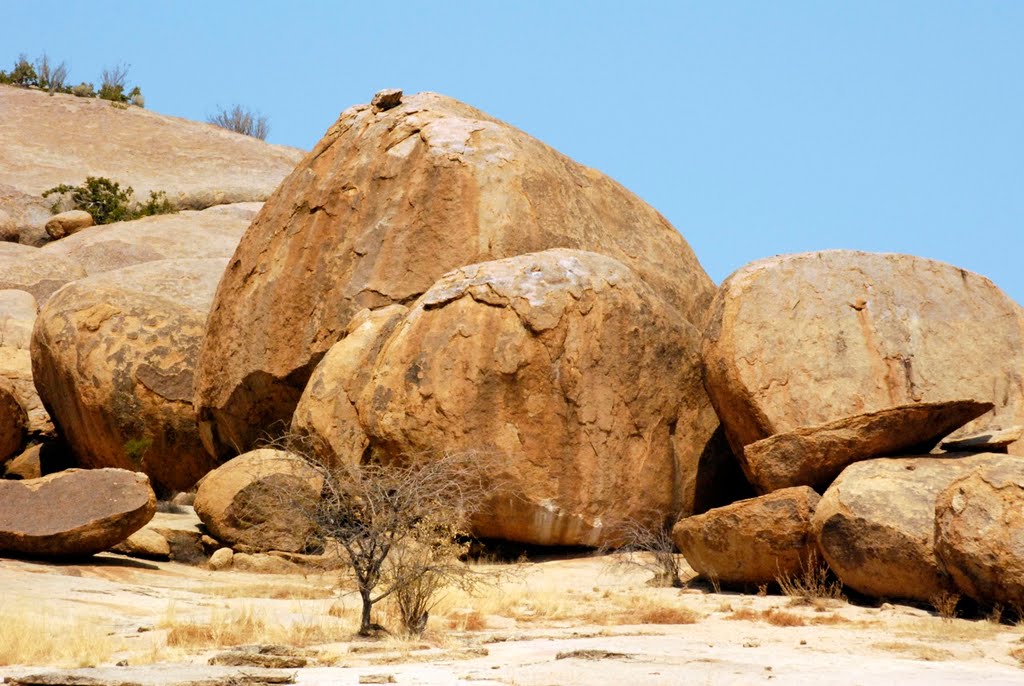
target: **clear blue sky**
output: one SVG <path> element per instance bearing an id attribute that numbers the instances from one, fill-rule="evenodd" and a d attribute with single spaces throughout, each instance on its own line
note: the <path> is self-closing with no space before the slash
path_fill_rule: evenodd
<path id="1" fill-rule="evenodd" d="M 202 120 L 219 105 L 245 103 L 270 117 L 271 141 L 309 149 L 343 109 L 385 87 L 437 91 L 462 99 L 536 136 L 579 161 L 608 173 L 656 207 L 682 232 L 716 282 L 749 261 L 772 254 L 834 248 L 905 252 L 946 261 L 989 276 L 1021 304 L 1024 296 L 1024 0 L 988 1 L 726 2 L 383 2 L 1 1 L 0 62 L 7 69 L 20 51 L 69 61 L 73 81 L 95 80 L 104 64 L 130 63 L 129 82 L 141 86 L 150 110 Z"/>

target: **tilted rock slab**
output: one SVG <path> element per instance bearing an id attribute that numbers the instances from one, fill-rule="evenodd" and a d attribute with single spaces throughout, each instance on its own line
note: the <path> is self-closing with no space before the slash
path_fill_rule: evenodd
<path id="1" fill-rule="evenodd" d="M 935 541 L 938 558 L 959 589 L 977 601 L 1019 608 L 1024 607 L 1024 457 L 989 454 L 978 467 L 946 488 L 938 497 L 935 510 Z"/>
<path id="2" fill-rule="evenodd" d="M 966 436 L 953 440 L 943 441 L 940 445 L 941 449 L 948 452 L 976 452 L 1007 453 L 1009 447 L 1021 441 L 1024 436 L 1024 426 L 1017 425 L 1000 430 L 992 430 Z"/>
<path id="3" fill-rule="evenodd" d="M 741 462 L 748 479 L 762 494 L 793 486 L 805 485 L 824 490 L 848 464 L 875 457 L 927 453 L 947 434 L 994 408 L 992 403 L 969 400 L 909 404 L 845 418 L 825 424 L 778 434 L 745 446 Z"/>
<path id="4" fill-rule="evenodd" d="M 233 546 L 241 544 L 259 550 L 304 551 L 316 529 L 309 515 L 323 487 L 323 477 L 298 456 L 276 449 L 258 449 L 231 459 L 207 475 L 198 487 L 194 504 L 195 512 L 213 536 L 219 541 Z"/>
<path id="5" fill-rule="evenodd" d="M 1019 424 L 1024 418 L 1024 340 L 1018 306 L 988 279 L 950 265 L 912 256 L 844 251 L 828 251 L 767 258 L 741 268 L 723 283 L 710 310 L 702 348 L 708 390 L 735 451 L 769 436 L 909 403 L 968 398 L 995 403 L 993 411 L 965 426 L 964 433 Z"/>
<path id="6" fill-rule="evenodd" d="M 28 414 L 8 384 L 0 381 L 0 465 L 19 453 L 24 443 L 28 424 Z"/>
<path id="7" fill-rule="evenodd" d="M 533 544 L 598 546 L 615 540 L 617 526 L 627 520 L 654 527 L 679 510 L 689 512 L 694 495 L 681 493 L 682 472 L 694 470 L 703 447 L 718 424 L 701 383 L 697 350 L 700 335 L 622 262 L 595 253 L 558 249 L 465 267 L 445 275 L 419 299 L 378 356 L 373 375 L 356 405 L 374 446 L 385 456 L 438 455 L 448 452 L 473 452 L 497 458 L 495 486 L 508 495 L 497 496 L 475 524 L 477 535 Z M 692 431 L 685 455 L 674 452 L 673 432 Z"/>
<path id="8" fill-rule="evenodd" d="M 156 499 L 146 475 L 118 469 L 83 470 L 71 469 L 37 479 L 17 481 L 0 480 L 0 551 L 31 556 L 78 556 L 99 553 L 121 542 L 146 524 L 155 515 Z"/>
<path id="9" fill-rule="evenodd" d="M 950 484 L 984 462 L 985 457 L 976 455 L 967 457 L 934 457 L 930 456 L 867 460 L 848 466 L 823 495 L 811 522 L 820 548 L 830 566 L 844 584 L 863 594 L 881 598 L 904 598 L 928 602 L 941 593 L 955 591 L 953 584 L 938 562 L 935 552 L 935 521 L 936 499 Z"/>
<path id="10" fill-rule="evenodd" d="M 202 211 L 185 211 L 92 227 L 42 247 L 41 255 L 53 256 L 76 263 L 90 275 L 146 262 L 169 259 L 231 258 L 242 236 L 261 206 L 261 203 L 240 203 L 233 205 L 216 206 Z"/>
<path id="11" fill-rule="evenodd" d="M 733 585 L 756 585 L 774 582 L 777 578 L 797 576 L 809 567 L 817 551 L 816 541 L 811 531 L 810 520 L 821 497 L 806 485 L 778 490 L 770 494 L 744 500 L 681 520 L 673 526 L 672 537 L 692 568 L 706 578 Z"/>
<path id="12" fill-rule="evenodd" d="M 67 283 L 86 276 L 85 271 L 76 263 L 65 258 L 44 253 L 38 248 L 12 243 L 0 243 L 0 289 L 10 289 L 26 291 L 35 297 L 39 305 L 43 305 L 54 292 Z"/>
<path id="13" fill-rule="evenodd" d="M 217 464 L 200 445 L 192 403 L 194 366 L 203 334 L 208 307 L 226 262 L 222 259 L 156 261 L 90 276 L 64 288 L 40 311 L 32 342 L 32 369 L 39 393 L 82 467 L 116 467 L 146 472 L 159 492 L 186 490 Z"/>
<path id="14" fill-rule="evenodd" d="M 305 438 L 319 461 L 326 465 L 342 463 L 358 464 L 369 446 L 370 441 L 364 430 L 356 408 L 356 400 L 370 379 L 374 364 L 380 351 L 390 335 L 408 312 L 408 308 L 400 305 L 393 305 L 377 310 L 364 310 L 355 316 L 349 325 L 345 338 L 331 347 L 314 371 L 300 399 L 292 419 L 291 430 L 296 436 Z"/>
<path id="15" fill-rule="evenodd" d="M 229 456 L 252 445 L 256 437 L 277 421 L 288 422 L 316 363 L 343 334 L 350 320 L 360 309 L 411 303 L 445 273 L 461 266 L 559 247 L 599 252 L 624 262 L 686 321 L 699 323 L 715 290 L 686 241 L 660 214 L 607 176 L 578 164 L 526 134 L 467 105 L 431 92 L 405 97 L 400 105 L 384 110 L 362 105 L 347 109 L 310 154 L 278 188 L 247 231 L 218 290 L 197 373 L 197 407 L 205 443 L 215 455 Z"/>

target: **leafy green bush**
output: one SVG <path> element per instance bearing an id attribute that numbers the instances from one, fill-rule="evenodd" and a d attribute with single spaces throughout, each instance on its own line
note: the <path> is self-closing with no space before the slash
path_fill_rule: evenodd
<path id="1" fill-rule="evenodd" d="M 105 224 L 134 219 L 145 216 L 170 213 L 175 211 L 164 191 L 151 191 L 149 200 L 140 204 L 133 204 L 133 190 L 130 186 L 122 189 L 120 184 L 104 177 L 93 177 L 89 176 L 83 185 L 75 187 L 63 184 L 47 190 L 43 193 L 43 197 L 69 194 L 74 208 L 88 212 L 96 224 Z M 59 211 L 60 198 L 51 207 L 54 212 Z"/>

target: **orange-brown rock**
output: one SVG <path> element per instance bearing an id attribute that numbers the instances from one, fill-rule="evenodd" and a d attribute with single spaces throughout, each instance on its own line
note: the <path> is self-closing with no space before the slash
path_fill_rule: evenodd
<path id="1" fill-rule="evenodd" d="M 965 398 L 993 402 L 994 410 L 964 427 L 963 433 L 1018 424 L 1024 420 L 1024 338 L 1016 304 L 986 278 L 946 264 L 912 256 L 839 250 L 772 257 L 743 267 L 723 283 L 710 310 L 702 348 L 707 387 L 735 451 L 769 436 L 903 404 Z"/>
<path id="2" fill-rule="evenodd" d="M 39 315 L 32 342 L 32 369 L 38 391 L 81 466 L 129 468 L 147 473 L 158 492 L 187 490 L 215 464 L 199 441 L 192 404 L 193 370 L 204 328 L 208 307 L 225 264 L 223 259 L 155 261 L 90 276 L 64 288 L 45 305 Z"/>
<path id="3" fill-rule="evenodd" d="M 781 489 L 767 495 L 744 500 L 681 520 L 673 527 L 672 538 L 692 568 L 703 576 L 731 585 L 757 585 L 774 582 L 778 577 L 798 575 L 809 566 L 816 553 L 816 544 L 810 528 L 810 521 L 820 497 L 813 489 L 804 486 Z"/>
<path id="4" fill-rule="evenodd" d="M 45 254 L 38 248 L 12 243 L 0 243 L 0 289 L 10 289 L 26 291 L 34 296 L 40 305 L 44 304 L 51 294 L 67 283 L 85 276 L 85 271 L 72 261 L 56 256 Z"/>
<path id="5" fill-rule="evenodd" d="M 78 264 L 90 275 L 145 262 L 171 259 L 230 258 L 251 221 L 261 206 L 258 202 L 211 207 L 202 211 L 187 211 L 92 227 L 42 247 L 41 254 L 62 258 Z"/>
<path id="6" fill-rule="evenodd" d="M 936 552 L 941 563 L 961 591 L 980 602 L 1019 608 L 1024 607 L 1024 457 L 989 454 L 977 467 L 949 486 L 938 496 L 935 511 L 935 536 Z"/>
<path id="7" fill-rule="evenodd" d="M 243 545 L 259 550 L 303 551 L 310 543 L 314 528 L 309 513 L 323 486 L 323 478 L 299 457 L 283 451 L 272 449 L 258 449 L 233 458 L 208 474 L 199 485 L 194 504 L 195 512 L 216 540 L 232 545 Z"/>
<path id="8" fill-rule="evenodd" d="M 344 462 L 358 464 L 369 445 L 369 440 L 363 428 L 354 402 L 369 380 L 377 356 L 389 336 L 409 310 L 398 304 L 376 310 L 364 310 L 355 316 L 348 326 L 345 338 L 334 345 L 316 368 L 300 399 L 292 419 L 291 430 L 296 436 L 305 437 L 318 459 L 325 464 Z"/>
<path id="9" fill-rule="evenodd" d="M 820 549 L 830 566 L 844 584 L 863 594 L 876 597 L 913 599 L 928 602 L 941 593 L 956 590 L 939 563 L 935 551 L 935 510 L 937 496 L 953 482 L 981 464 L 984 458 L 978 455 L 965 457 L 935 457 L 931 456 L 868 460 L 849 465 L 826 491 L 817 507 L 812 524 Z"/>
<path id="10" fill-rule="evenodd" d="M 844 418 L 829 423 L 778 434 L 745 446 L 741 462 L 749 482 L 762 493 L 804 484 L 824 490 L 846 466 L 854 462 L 877 457 L 927 453 L 946 435 L 993 408 L 993 403 L 968 400 L 908 404 Z"/>
<path id="11" fill-rule="evenodd" d="M 684 239 L 661 215 L 608 177 L 578 164 L 531 137 L 471 107 L 434 93 L 402 96 L 401 104 L 387 110 L 360 104 L 345 111 L 311 153 L 281 185 L 247 231 L 218 290 L 197 374 L 197 407 L 205 442 L 219 456 L 250 446 L 257 435 L 278 420 L 288 421 L 313 369 L 359 309 L 411 302 L 447 271 L 465 265 L 559 247 L 599 252 L 624 262 L 685 320 L 699 322 L 715 289 Z"/>
<path id="12" fill-rule="evenodd" d="M 10 347 L 0 345 L 0 383 L 7 384 L 28 413 L 29 421 L 28 429 L 30 433 L 42 436 L 52 436 L 55 430 L 49 415 L 42 403 L 36 388 L 32 373 L 31 354 L 28 348 Z"/>
<path id="13" fill-rule="evenodd" d="M 0 480 L 0 551 L 29 556 L 74 556 L 89 555 L 106 550 L 124 540 L 147 523 L 155 513 L 156 499 L 145 475 L 118 469 L 83 470 L 71 469 L 37 479 L 18 481 Z"/>
<path id="14" fill-rule="evenodd" d="M 51 238 L 58 239 L 74 234 L 83 229 L 94 225 L 94 219 L 88 212 L 81 210 L 69 210 L 60 213 L 52 217 L 45 225 L 45 229 L 47 233 Z"/>
<path id="15" fill-rule="evenodd" d="M 6 383 L 0 382 L 0 465 L 20 452 L 24 443 L 28 421 L 28 417 L 26 411 L 12 390 Z"/>
<path id="16" fill-rule="evenodd" d="M 673 432 L 692 431 L 698 417 L 713 417 L 697 371 L 699 334 L 623 263 L 596 253 L 558 249 L 464 267 L 445 275 L 423 295 L 391 336 L 356 406 L 375 448 L 386 456 L 439 455 L 445 452 L 476 452 L 496 458 L 495 480 L 509 496 L 496 497 L 475 525 L 477 535 L 534 544 L 599 546 L 613 541 L 617 524 L 629 520 L 655 527 L 683 507 L 679 472 L 690 471 L 715 427 L 703 427 L 682 456 L 673 451 Z"/>

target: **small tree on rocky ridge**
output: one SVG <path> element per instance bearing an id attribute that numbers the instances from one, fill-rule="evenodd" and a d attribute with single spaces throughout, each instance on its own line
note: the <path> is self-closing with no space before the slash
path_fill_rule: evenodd
<path id="1" fill-rule="evenodd" d="M 218 112 L 208 117 L 207 122 L 235 132 L 254 137 L 265 141 L 269 133 L 269 125 L 267 117 L 236 104 L 230 109 L 221 108 Z"/>

